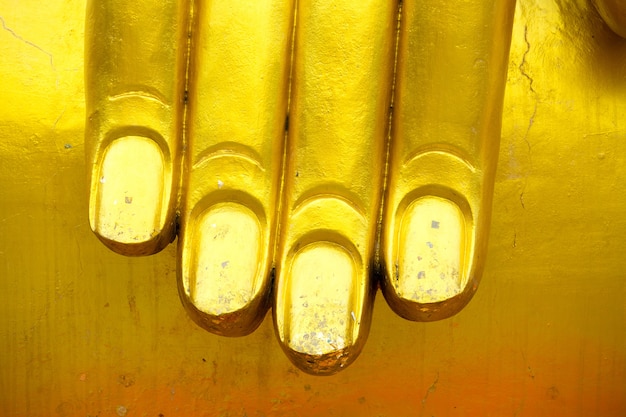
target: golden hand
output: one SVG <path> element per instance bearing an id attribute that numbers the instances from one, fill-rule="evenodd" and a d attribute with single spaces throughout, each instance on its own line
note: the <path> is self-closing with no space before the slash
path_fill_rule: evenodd
<path id="1" fill-rule="evenodd" d="M 296 14 L 293 1 L 277 0 L 184 3 L 173 0 L 128 2 L 108 0 L 89 3 L 87 46 L 88 160 L 90 164 L 90 220 L 92 229 L 109 248 L 129 256 L 157 253 L 174 239 L 179 225 L 178 277 L 181 299 L 195 321 L 214 333 L 235 336 L 253 332 L 271 304 L 280 345 L 296 365 L 311 373 L 333 373 L 357 358 L 367 336 L 379 268 L 383 292 L 394 311 L 411 320 L 434 320 L 452 316 L 468 302 L 477 287 L 484 261 L 500 132 L 500 122 L 514 0 L 456 2 L 406 1 L 401 5 L 385 0 L 335 2 L 299 0 Z"/>

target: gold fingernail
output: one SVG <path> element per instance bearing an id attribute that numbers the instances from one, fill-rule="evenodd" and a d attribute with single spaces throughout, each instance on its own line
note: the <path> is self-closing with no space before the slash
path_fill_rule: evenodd
<path id="1" fill-rule="evenodd" d="M 103 154 L 100 168 L 92 178 L 92 201 L 90 205 L 90 220 L 92 229 L 102 238 L 122 244 L 142 244 L 155 238 L 163 228 L 164 219 L 162 215 L 162 208 L 164 196 L 164 159 L 160 148 L 152 139 L 136 136 L 127 136 L 115 140 L 109 144 Z"/>
<path id="2" fill-rule="evenodd" d="M 446 199 L 430 196 L 420 198 L 409 206 L 402 217 L 398 246 L 397 274 L 394 284 L 399 297 L 419 303 L 431 303 L 444 301 L 462 292 L 467 282 L 466 247 L 465 218 L 457 205 Z"/>
<path id="3" fill-rule="evenodd" d="M 190 295 L 191 301 L 199 311 L 216 317 L 243 309 L 257 293 L 262 280 L 259 276 L 261 233 L 259 222 L 253 212 L 241 205 L 227 203 L 210 208 L 197 219 L 190 249 L 193 251 L 189 268 Z"/>
<path id="4" fill-rule="evenodd" d="M 362 309 L 356 302 L 359 297 L 357 268 L 351 255 L 342 246 L 329 242 L 316 242 L 308 245 L 298 251 L 293 257 L 290 269 L 284 277 L 283 293 L 277 295 L 282 300 L 276 313 L 284 325 L 278 328 L 280 340 L 292 359 L 300 364 L 303 368 L 316 373 L 331 373 L 346 365 L 349 359 L 346 350 L 351 348 L 359 334 Z"/>

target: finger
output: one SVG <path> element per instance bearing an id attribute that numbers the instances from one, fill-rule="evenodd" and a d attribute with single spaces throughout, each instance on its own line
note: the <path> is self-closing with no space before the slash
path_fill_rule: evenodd
<path id="1" fill-rule="evenodd" d="M 374 289 L 371 271 L 384 168 L 384 151 L 393 64 L 396 6 L 388 0 L 334 2 L 307 0 L 298 2 L 298 9 L 284 198 L 284 216 L 281 225 L 281 252 L 278 259 L 274 320 L 280 343 L 292 361 L 309 373 L 332 373 L 347 365 L 357 357 L 366 339 L 370 321 Z"/>
<path id="2" fill-rule="evenodd" d="M 494 2 L 475 1 L 465 2 L 405 1 L 403 5 L 397 68 L 391 147 L 383 229 L 382 245 L 386 274 L 383 284 L 383 292 L 391 307 L 401 316 L 414 320 L 434 320 L 447 317 L 459 311 L 470 299 L 477 287 L 484 264 L 495 172 L 499 146 L 501 113 L 514 6 L 514 1 L 500 0 Z"/>
<path id="3" fill-rule="evenodd" d="M 89 217 L 92 230 L 111 249 L 127 255 L 143 255 L 157 252 L 170 243 L 174 236 L 179 174 L 182 104 L 185 64 L 186 12 L 182 1 L 168 0 L 162 1 L 142 0 L 130 3 L 119 0 L 89 1 L 86 28 L 86 76 L 87 108 L 86 141 L 90 189 Z"/>
<path id="4" fill-rule="evenodd" d="M 188 159 L 184 174 L 185 186 L 179 261 L 179 285 L 181 297 L 192 317 L 202 326 L 215 333 L 234 336 L 252 332 L 262 320 L 269 305 L 270 276 L 275 238 L 277 203 L 283 151 L 293 14 L 293 2 L 282 0 L 265 0 L 252 3 L 245 1 L 213 1 L 196 3 L 190 82 L 188 137 Z"/>

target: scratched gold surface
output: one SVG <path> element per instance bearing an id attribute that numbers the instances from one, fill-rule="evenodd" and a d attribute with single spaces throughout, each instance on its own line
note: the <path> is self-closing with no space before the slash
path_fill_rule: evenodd
<path id="1" fill-rule="evenodd" d="M 413 415 L 622 416 L 626 411 L 626 286 L 625 281 L 626 203 L 626 41 L 612 33 L 587 1 L 519 1 L 516 9 L 502 121 L 503 126 L 495 188 L 488 254 L 481 284 L 472 301 L 455 317 L 431 323 L 412 323 L 394 315 L 378 293 L 368 341 L 357 361 L 339 374 L 325 378 L 309 376 L 295 369 L 281 352 L 269 315 L 253 335 L 234 339 L 215 336 L 198 327 L 188 317 L 179 300 L 175 284 L 176 252 L 173 245 L 153 257 L 125 258 L 106 249 L 90 231 L 83 142 L 85 114 L 83 75 L 84 1 L 0 2 L 0 83 L 0 298 L 0 414 L 9 416 L 258 415 Z"/>

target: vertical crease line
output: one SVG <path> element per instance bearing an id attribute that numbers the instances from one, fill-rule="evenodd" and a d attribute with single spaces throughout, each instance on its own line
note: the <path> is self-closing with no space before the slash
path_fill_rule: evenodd
<path id="1" fill-rule="evenodd" d="M 289 57 L 289 71 L 287 91 L 287 104 L 285 116 L 285 125 L 283 139 L 283 148 L 281 157 L 280 176 L 280 185 L 276 197 L 277 201 L 276 214 L 275 236 L 272 253 L 273 257 L 272 268 L 273 272 L 271 276 L 275 276 L 276 256 L 278 247 L 281 240 L 281 227 L 283 220 L 283 211 L 285 200 L 283 195 L 285 188 L 286 178 L 287 156 L 289 137 L 290 114 L 292 93 L 294 64 L 295 56 L 295 41 L 298 12 L 298 5 L 299 1 L 295 0 L 293 7 L 293 19 L 291 35 L 291 41 Z"/>
<path id="2" fill-rule="evenodd" d="M 388 119 L 388 125 L 386 138 L 384 171 L 381 195 L 381 200 L 377 224 L 376 240 L 374 258 L 375 269 L 380 273 L 384 267 L 381 261 L 381 243 L 383 227 L 383 216 L 385 212 L 385 198 L 388 182 L 390 160 L 390 152 L 392 144 L 392 134 L 393 118 L 395 99 L 395 91 L 397 79 L 397 70 L 402 19 L 402 0 L 399 0 L 396 18 L 396 23 L 394 56 L 393 71 L 391 86 L 391 90 L 390 105 Z"/>

